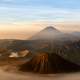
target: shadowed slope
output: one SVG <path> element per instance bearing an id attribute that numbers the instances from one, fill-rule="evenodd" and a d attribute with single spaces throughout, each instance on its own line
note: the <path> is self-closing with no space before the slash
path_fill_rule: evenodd
<path id="1" fill-rule="evenodd" d="M 72 63 L 68 61 L 53 53 L 50 54 L 46 53 L 39 53 L 37 54 L 28 62 L 20 66 L 20 70 L 23 71 L 30 71 L 42 73 L 53 73 L 66 72 L 70 72 L 79 71 L 80 70 L 80 66 L 79 66 L 74 63 Z"/>

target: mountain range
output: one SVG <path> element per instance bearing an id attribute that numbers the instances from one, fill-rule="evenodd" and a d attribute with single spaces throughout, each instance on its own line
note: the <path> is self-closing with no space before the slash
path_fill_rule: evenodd
<path id="1" fill-rule="evenodd" d="M 29 63 L 31 68 L 32 65 L 36 66 L 36 68 L 42 66 L 42 63 L 43 61 L 45 62 L 45 60 L 43 60 L 47 58 L 48 60 L 49 58 L 48 62 L 49 60 L 49 64 L 51 64 L 50 67 L 53 64 L 59 66 L 59 65 L 62 66 L 69 63 L 69 65 L 71 64 L 74 65 L 74 64 L 78 66 L 80 66 L 80 39 L 79 37 L 72 34 L 64 33 L 51 26 L 48 26 L 48 27 L 44 29 L 37 33 L 28 40 L 5 40 L 7 39 L 3 40 L 0 40 L 0 49 L 6 49 L 11 52 L 17 52 L 24 49 L 24 50 L 28 50 L 33 54 L 28 58 L 30 59 L 28 63 Z M 9 54 L 4 52 L 5 54 L 2 56 L 6 56 L 8 54 L 9 56 Z M 34 65 L 38 63 L 40 63 L 40 66 L 36 65 Z M 38 60 L 39 58 L 39 61 L 42 61 L 42 62 L 37 62 Z M 23 58 L 23 60 L 26 60 L 26 58 Z M 57 64 L 55 61 L 57 59 Z M 43 57 L 44 55 L 44 58 L 44 59 L 43 59 L 42 55 Z M 70 66 L 66 66 L 69 68 Z M 42 67 L 42 71 L 44 68 Z M 43 65 L 45 66 L 45 63 Z M 59 62 L 60 60 L 60 63 L 58 63 Z M 64 65 L 60 65 L 63 64 L 64 64 Z M 54 57 L 55 55 L 55 59 Z M 55 62 L 55 64 L 53 63 Z M 35 62 L 32 62 L 33 61 Z"/>

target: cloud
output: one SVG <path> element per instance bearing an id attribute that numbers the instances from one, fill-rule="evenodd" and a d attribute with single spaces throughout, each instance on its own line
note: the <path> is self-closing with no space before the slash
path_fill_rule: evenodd
<path id="1" fill-rule="evenodd" d="M 45 21 L 52 21 L 50 20 L 55 21 L 61 21 L 59 20 L 64 21 L 80 21 L 80 9 L 72 9 L 68 10 L 68 9 L 57 8 L 53 8 L 45 6 L 46 7 L 41 6 L 43 7 L 39 6 L 40 7 L 32 6 L 25 6 L 27 7 L 22 8 L 24 7 L 0 7 L 0 22 L 3 22 L 1 21 L 6 22 L 6 21 L 9 22 L 22 22 L 26 21 L 24 22 L 31 21 L 42 21 L 40 20 Z"/>

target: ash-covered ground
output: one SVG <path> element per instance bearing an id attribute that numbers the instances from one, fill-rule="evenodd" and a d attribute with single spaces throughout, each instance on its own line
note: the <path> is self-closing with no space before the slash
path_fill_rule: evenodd
<path id="1" fill-rule="evenodd" d="M 68 73 L 54 74 L 38 74 L 30 72 L 25 72 L 27 73 L 23 72 L 20 72 L 16 70 L 18 69 L 14 70 L 16 69 L 10 69 L 10 66 L 2 66 L 4 67 L 0 67 L 0 80 L 80 80 L 80 72 L 72 73 Z M 9 69 L 8 70 L 8 68 L 9 68 Z"/>

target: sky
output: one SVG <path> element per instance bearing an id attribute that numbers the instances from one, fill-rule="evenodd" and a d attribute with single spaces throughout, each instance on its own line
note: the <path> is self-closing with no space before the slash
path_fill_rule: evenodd
<path id="1" fill-rule="evenodd" d="M 79 24 L 80 20 L 80 0 L 0 0 L 0 38 L 26 38 L 30 37 L 33 33 L 35 33 L 49 25 L 55 25 L 57 23 L 70 23 L 75 24 L 73 23 Z M 58 29 L 63 30 L 72 30 L 72 28 L 73 28 L 73 31 L 78 30 L 80 30 L 80 27 L 79 26 L 77 27 L 74 26 L 74 27 L 57 27 Z"/>

